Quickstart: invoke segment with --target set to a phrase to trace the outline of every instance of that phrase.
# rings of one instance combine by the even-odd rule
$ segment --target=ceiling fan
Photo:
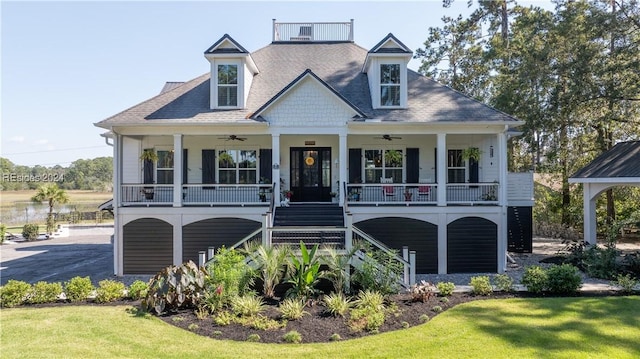
[[[226,141],[233,140],[244,141],[248,138],[243,137],[239,137],[235,135],[230,135],[227,137],[220,137],[217,139],[224,139]]]
[[[386,140],[391,141],[395,139],[402,139],[402,137],[391,136],[387,134],[386,134],[381,137],[376,137],[376,139],[382,139]]]

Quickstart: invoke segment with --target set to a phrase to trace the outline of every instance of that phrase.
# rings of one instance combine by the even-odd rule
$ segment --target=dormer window
[[[238,107],[238,65],[232,64],[221,64],[217,66],[217,107]]]
[[[380,64],[380,103],[381,107],[395,107],[400,106],[401,82],[400,70],[401,68],[400,64]]]

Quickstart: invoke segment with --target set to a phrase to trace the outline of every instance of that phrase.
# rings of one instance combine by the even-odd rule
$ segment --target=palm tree
[[[54,227],[53,213],[53,209],[54,205],[67,203],[70,200],[67,194],[64,190],[59,188],[57,184],[53,183],[48,183],[39,186],[35,195],[30,199],[33,201],[39,203],[47,201],[49,206],[49,211],[46,224],[47,228],[46,230],[50,235],[53,231]]]

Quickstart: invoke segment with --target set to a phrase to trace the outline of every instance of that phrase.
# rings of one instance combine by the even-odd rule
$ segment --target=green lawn
[[[294,357],[327,358],[355,358],[368,357],[391,358],[591,358],[640,358],[640,296],[600,298],[567,298],[484,300],[465,304],[444,312],[425,325],[350,341],[322,344],[281,345],[222,341],[201,337],[166,324],[156,318],[137,317],[127,312],[127,307],[94,306],[4,309],[0,312],[2,324],[0,356],[4,358],[86,357],[185,358],[220,357],[237,358],[283,358]]]

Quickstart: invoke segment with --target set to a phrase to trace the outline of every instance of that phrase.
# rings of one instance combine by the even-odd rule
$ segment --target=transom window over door
[[[218,85],[217,89],[218,93],[218,107],[237,107],[238,103],[238,66],[231,64],[217,65],[217,80]]]
[[[219,183],[224,184],[253,184],[257,183],[257,156],[255,150],[220,150],[218,153],[218,171]]]
[[[387,149],[388,150],[377,149],[372,150],[365,150],[365,183],[380,183],[380,178],[392,178],[394,183],[403,183],[403,162],[403,150]]]
[[[449,149],[448,154],[447,166],[448,174],[447,183],[465,183],[465,165],[462,154],[463,150],[459,149]]]
[[[157,163],[156,180],[158,184],[173,184],[173,177],[174,155],[174,150],[157,150],[157,156],[158,158]]]
[[[400,64],[380,64],[380,106],[388,107],[400,106],[400,91],[401,93],[400,85],[401,81],[400,74]]]

